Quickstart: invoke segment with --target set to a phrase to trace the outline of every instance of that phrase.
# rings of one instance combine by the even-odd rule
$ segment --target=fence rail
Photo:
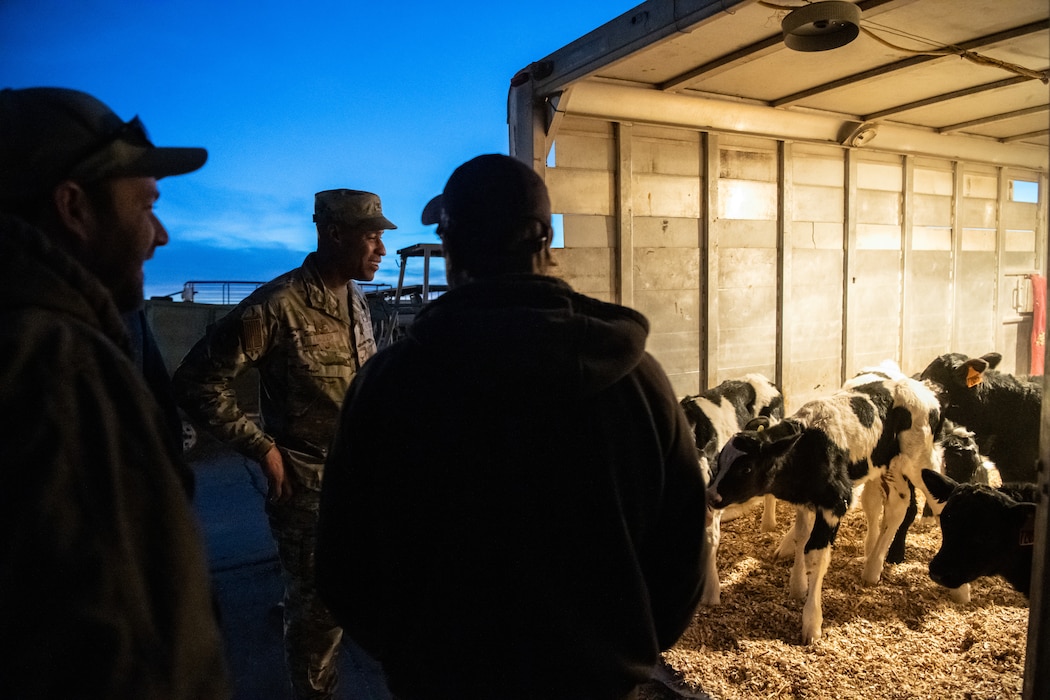
[[[186,281],[181,293],[182,301],[217,304],[236,304],[265,282],[256,281]]]

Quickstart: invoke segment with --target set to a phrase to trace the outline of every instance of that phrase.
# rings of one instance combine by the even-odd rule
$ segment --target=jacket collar
[[[111,295],[98,279],[71,255],[50,241],[44,233],[19,218],[0,213],[0,308],[43,308],[73,317],[99,330],[130,356],[130,344],[127,331]]]
[[[304,296],[311,307],[321,311],[335,318],[348,322],[349,318],[344,314],[340,312],[340,308],[336,294],[327,288],[324,284],[317,266],[316,253],[312,252],[305,259],[301,267],[304,286]],[[348,298],[351,293],[348,286]]]

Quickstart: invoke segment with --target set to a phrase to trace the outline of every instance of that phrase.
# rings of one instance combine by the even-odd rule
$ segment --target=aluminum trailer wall
[[[649,350],[662,362],[679,394],[691,393],[747,372],[760,371],[779,381],[793,406],[834,389],[858,369],[891,358],[912,374],[942,352],[1003,353],[1002,371],[1029,373],[1032,318],[1029,275],[1046,272],[1045,174],[1035,170],[723,133],[604,121],[590,117],[563,116],[543,171],[564,232],[564,247],[555,251],[557,273],[585,293],[627,304],[647,314],[652,324]],[[1014,201],[1018,183],[1037,183],[1040,202]]]

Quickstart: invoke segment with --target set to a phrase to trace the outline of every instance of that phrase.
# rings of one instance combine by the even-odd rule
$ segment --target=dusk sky
[[[207,164],[195,173],[161,180],[157,212],[172,238],[146,265],[146,296],[175,294],[187,280],[264,281],[298,265],[317,240],[311,218],[315,191],[343,187],[378,192],[386,214],[399,228],[386,234],[388,254],[375,281],[397,284],[397,249],[417,243],[437,243],[435,227],[420,224],[420,212],[457,165],[482,152],[508,153],[506,106],[510,78],[519,70],[638,5],[642,0],[567,0],[546,4],[469,0],[461,2],[298,2],[186,0],[0,0],[0,87],[60,86],[88,91],[127,119],[139,114],[157,146],[203,146],[210,152]]]

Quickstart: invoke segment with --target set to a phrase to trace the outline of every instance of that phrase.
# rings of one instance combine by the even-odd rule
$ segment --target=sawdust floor
[[[958,605],[928,577],[927,564],[940,546],[940,530],[933,520],[915,523],[909,534],[905,563],[887,566],[878,585],[869,587],[861,583],[864,525],[863,513],[855,507],[843,520],[823,588],[823,637],[811,646],[800,645],[802,601],[789,598],[787,590],[791,561],[772,561],[772,553],[795,517],[792,505],[778,503],[778,533],[760,533],[761,508],[723,525],[719,560],[721,605],[700,608],[692,626],[663,658],[679,675],[683,689],[701,690],[717,700],[751,700],[759,698],[890,700],[1009,699],[1021,697],[1028,622],[1028,600],[999,578],[981,578],[972,584],[972,602]]]

